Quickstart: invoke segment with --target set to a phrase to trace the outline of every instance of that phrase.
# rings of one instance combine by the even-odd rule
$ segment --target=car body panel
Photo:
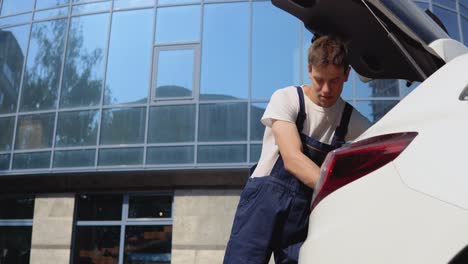
[[[339,189],[321,201],[312,212],[310,220],[308,237],[301,249],[299,263],[304,264],[319,263],[323,264],[336,263],[446,263],[456,255],[467,243],[468,231],[468,212],[457,207],[408,188],[400,179],[393,163],[389,163],[380,169],[354,182]]]
[[[299,18],[310,31],[316,35],[331,34],[337,35],[348,41],[350,64],[359,75],[373,79],[403,79],[411,81],[422,81],[446,63],[427,45],[436,40],[449,37],[435,22],[411,1],[407,0],[385,0],[381,1],[369,0],[360,1],[354,0],[272,0],[273,4]]]

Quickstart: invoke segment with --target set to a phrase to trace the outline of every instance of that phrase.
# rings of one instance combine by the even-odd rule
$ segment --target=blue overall
[[[267,264],[273,251],[276,264],[297,263],[300,247],[306,238],[308,229],[308,219],[310,212],[310,206],[313,190],[305,185],[294,176],[285,170],[283,160],[280,154],[270,175],[261,177],[250,177],[242,192],[236,213],[230,237],[224,259],[224,264]],[[347,130],[349,121],[353,108],[347,102],[342,115],[340,124],[335,131],[331,145],[322,143],[302,133],[303,124],[306,118],[303,89],[297,86],[300,103],[300,110],[296,120],[296,124],[302,142],[304,154],[321,167],[327,153],[343,145]]]

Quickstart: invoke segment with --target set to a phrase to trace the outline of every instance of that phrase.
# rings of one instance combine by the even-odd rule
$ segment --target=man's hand
[[[289,122],[278,120],[274,120],[272,124],[272,131],[274,135],[277,146],[278,145],[284,164],[286,170],[291,173],[310,188],[314,187],[319,178],[320,172],[320,167],[315,164],[315,163],[302,153],[302,144],[295,124]]]

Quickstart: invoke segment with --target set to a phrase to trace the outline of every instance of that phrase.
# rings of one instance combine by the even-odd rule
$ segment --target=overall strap
[[[344,144],[345,142],[345,137],[347,133],[350,119],[353,109],[353,108],[350,104],[346,102],[341,118],[340,125],[336,128],[332,142],[333,147],[334,146],[336,145],[340,146]]]
[[[305,110],[304,98],[304,94],[302,89],[300,86],[296,86],[297,91],[299,98],[299,106],[300,106],[296,121],[296,126],[300,135],[302,132],[304,124],[304,122],[307,116]]]

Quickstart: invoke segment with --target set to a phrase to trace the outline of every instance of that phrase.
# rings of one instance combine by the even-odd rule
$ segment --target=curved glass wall
[[[259,121],[273,91],[286,86],[308,83],[306,55],[312,36],[297,19],[273,6],[269,0],[144,0],[140,1],[120,0],[0,0],[0,175],[62,171],[177,168],[246,167],[257,161],[260,154],[264,126]],[[374,123],[417,85],[407,86],[405,81],[387,80],[363,83],[353,71],[341,95]],[[429,9],[441,18],[452,37],[468,44],[468,0],[414,1],[421,9]]]

